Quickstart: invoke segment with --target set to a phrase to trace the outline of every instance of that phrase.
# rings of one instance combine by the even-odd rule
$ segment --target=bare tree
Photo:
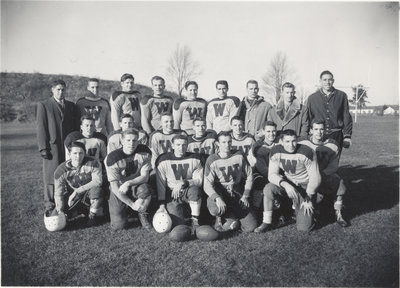
[[[169,60],[167,69],[167,73],[170,79],[174,84],[177,93],[181,97],[186,81],[191,80],[195,80],[197,76],[201,75],[201,71],[197,62],[193,60],[192,54],[190,48],[185,45],[182,47],[178,44],[176,48],[173,52]]]
[[[288,81],[293,82],[295,79],[288,79],[293,76],[294,72],[289,66],[286,54],[280,51],[275,54],[270,63],[269,69],[265,75],[262,79],[264,85],[267,92],[272,90],[275,95],[276,103],[280,98],[281,88],[284,83]]]

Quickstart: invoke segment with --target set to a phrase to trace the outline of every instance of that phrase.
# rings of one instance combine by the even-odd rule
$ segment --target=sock
[[[270,224],[272,223],[272,215],[273,211],[264,211],[263,214],[263,223]]]
[[[200,199],[196,201],[189,201],[189,205],[191,209],[192,216],[194,217],[198,217],[200,214],[201,203],[201,199]]]

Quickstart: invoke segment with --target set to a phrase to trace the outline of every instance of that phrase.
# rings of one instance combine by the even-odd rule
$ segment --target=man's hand
[[[350,138],[345,138],[343,142],[343,148],[350,148],[350,147],[352,143]]]
[[[50,160],[52,157],[52,155],[49,150],[45,149],[40,152],[41,153],[41,157],[44,159]]]
[[[171,195],[174,200],[176,200],[180,198],[181,188],[182,187],[175,187],[172,191]]]
[[[292,199],[293,203],[294,206],[297,207],[299,202],[299,196],[296,190],[292,185],[287,182],[282,182],[281,187],[284,188],[288,196],[288,197]]]
[[[82,195],[83,194],[76,191],[79,189],[76,189],[69,197],[68,202],[68,206],[70,207],[75,203],[81,199]]]
[[[248,199],[250,197],[245,196],[244,194],[239,201],[246,207],[248,208],[250,205]]]
[[[310,216],[314,212],[314,208],[312,202],[308,200],[307,200],[303,202],[302,202],[300,206],[300,210],[302,206],[304,209],[304,215]]]
[[[119,192],[123,194],[127,194],[130,189],[130,187],[127,182],[123,183],[119,188]]]
[[[226,204],[221,197],[217,197],[215,200],[217,206],[220,214],[224,214],[226,210]]]

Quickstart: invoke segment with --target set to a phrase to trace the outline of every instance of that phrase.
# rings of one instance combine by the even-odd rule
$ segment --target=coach
[[[36,112],[37,118],[37,128],[38,146],[43,162],[44,190],[44,201],[46,213],[55,207],[54,198],[54,172],[60,163],[65,162],[65,155],[64,140],[67,135],[73,131],[78,130],[79,124],[79,113],[74,103],[64,99],[65,97],[66,83],[62,80],[55,80],[52,84],[51,90],[53,95],[51,98],[38,103]]]
[[[315,119],[325,119],[326,137],[336,140],[339,145],[339,155],[340,155],[342,148],[349,148],[351,144],[352,126],[352,118],[349,112],[348,97],[343,91],[338,90],[333,87],[334,80],[333,75],[330,71],[323,71],[320,75],[320,79],[321,89],[309,96],[307,102],[310,124]]]

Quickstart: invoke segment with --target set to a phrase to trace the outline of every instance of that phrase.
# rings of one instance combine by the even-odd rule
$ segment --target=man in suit
[[[54,196],[54,173],[59,164],[65,161],[65,157],[64,138],[70,133],[79,129],[79,113],[76,105],[72,102],[65,100],[66,83],[62,80],[55,80],[52,84],[51,90],[53,95],[52,97],[37,104],[37,128],[38,146],[40,154],[43,159],[44,193],[44,201],[46,214],[50,214],[55,207]]]

